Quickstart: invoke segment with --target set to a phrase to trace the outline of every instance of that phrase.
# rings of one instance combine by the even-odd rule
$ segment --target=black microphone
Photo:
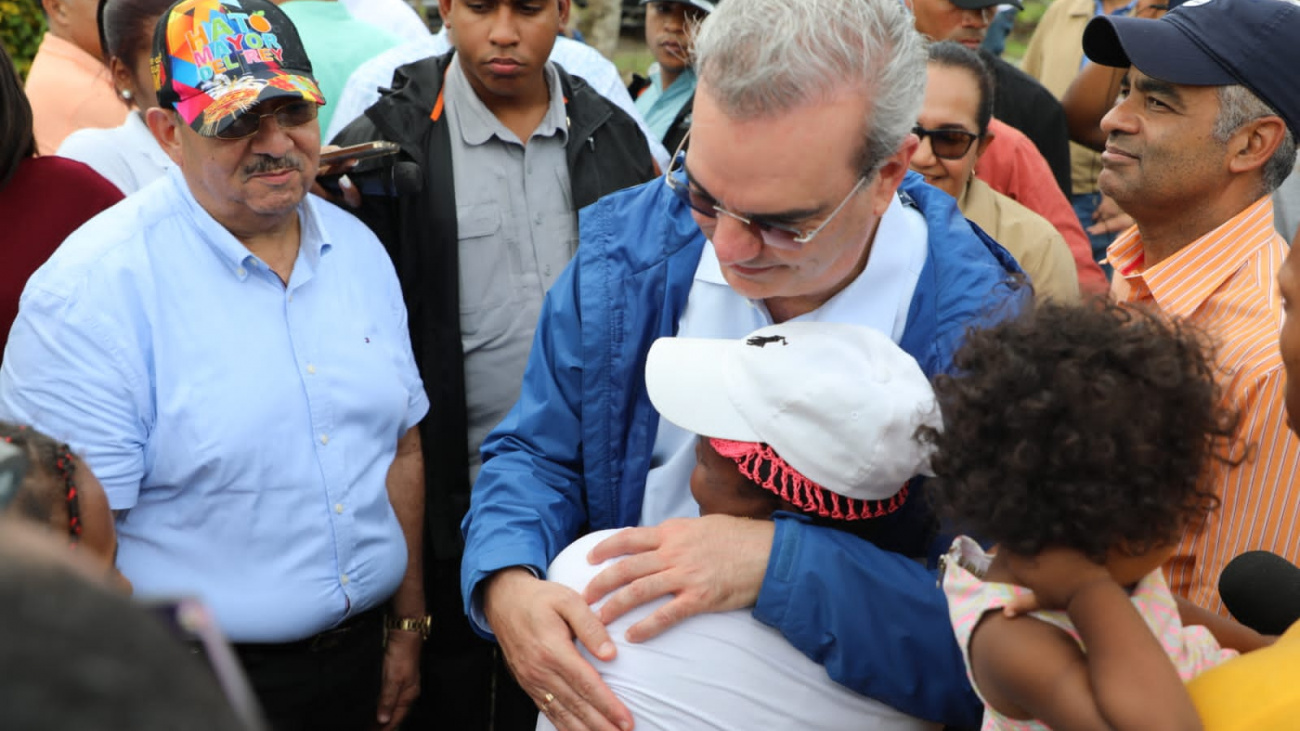
[[[364,195],[393,197],[422,192],[423,186],[423,175],[420,165],[412,161],[400,161],[389,165],[385,165],[361,171],[355,170],[346,173],[353,185]],[[320,176],[317,181],[327,190],[336,195],[341,193],[339,182],[341,175]]]
[[[1276,554],[1260,550],[1244,553],[1231,560],[1220,575],[1218,587],[1223,602],[1236,620],[1260,633],[1278,636],[1300,619],[1300,568]]]

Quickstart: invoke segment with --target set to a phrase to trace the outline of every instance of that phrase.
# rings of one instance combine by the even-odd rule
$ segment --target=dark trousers
[[[303,641],[279,645],[235,644],[234,650],[261,705],[269,726],[274,731],[365,731],[374,723],[382,677],[383,647],[383,615],[381,609],[373,609],[339,627]]]
[[[472,629],[462,607],[459,583],[460,559],[432,561],[426,557],[426,601],[433,620],[432,634],[424,649],[421,672],[422,692],[403,727],[412,731],[534,731],[538,713],[536,706],[514,680],[495,644],[481,639]]]

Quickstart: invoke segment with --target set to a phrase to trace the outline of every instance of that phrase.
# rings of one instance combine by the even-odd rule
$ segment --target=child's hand
[[[1034,556],[1024,556],[1007,551],[1004,546],[1002,551],[1006,556],[1006,565],[1012,576],[1013,582],[1033,590],[1034,609],[1066,609],[1074,595],[1085,586],[1100,581],[1114,581],[1105,567],[1092,561],[1079,551],[1062,548],[1048,548]]]
[[[1014,597],[1001,609],[1005,617],[1012,618],[1038,610],[1042,608],[1039,604],[1037,599],[1037,595],[1031,591]]]

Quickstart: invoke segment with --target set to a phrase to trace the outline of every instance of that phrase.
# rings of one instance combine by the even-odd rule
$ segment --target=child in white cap
[[[938,411],[928,382],[916,361],[884,335],[864,327],[842,324],[789,322],[759,330],[740,340],[663,338],[653,343],[647,359],[647,389],[662,417],[700,435],[690,487],[702,511],[766,519],[777,509],[797,512],[861,535],[907,512],[909,479],[928,470],[928,448],[914,438],[920,427],[939,428]],[[910,716],[834,683],[824,668],[795,649],[777,631],[756,621],[748,610],[696,615],[643,644],[625,642],[626,629],[664,605],[668,598],[635,609],[608,625],[619,652],[613,662],[602,662],[579,648],[634,716],[638,731],[704,728],[733,731],[761,728],[797,728],[807,731],[936,731],[941,725]],[[592,566],[585,558],[594,546],[617,531],[599,531],[573,542],[550,566],[547,577],[581,592],[594,576],[613,562]],[[544,714],[537,729],[556,728]]]

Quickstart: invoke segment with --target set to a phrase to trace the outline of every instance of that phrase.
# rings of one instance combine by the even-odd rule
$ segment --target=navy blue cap
[[[1300,138],[1300,86],[1295,83],[1294,71],[1300,68],[1300,4],[1291,0],[1187,0],[1159,19],[1103,16],[1092,18],[1085,30],[1082,43],[1087,57],[1098,64],[1124,68],[1132,65],[1150,77],[1177,84],[1199,86],[1220,86],[1238,84],[1247,87],[1279,114],[1293,134]]]

